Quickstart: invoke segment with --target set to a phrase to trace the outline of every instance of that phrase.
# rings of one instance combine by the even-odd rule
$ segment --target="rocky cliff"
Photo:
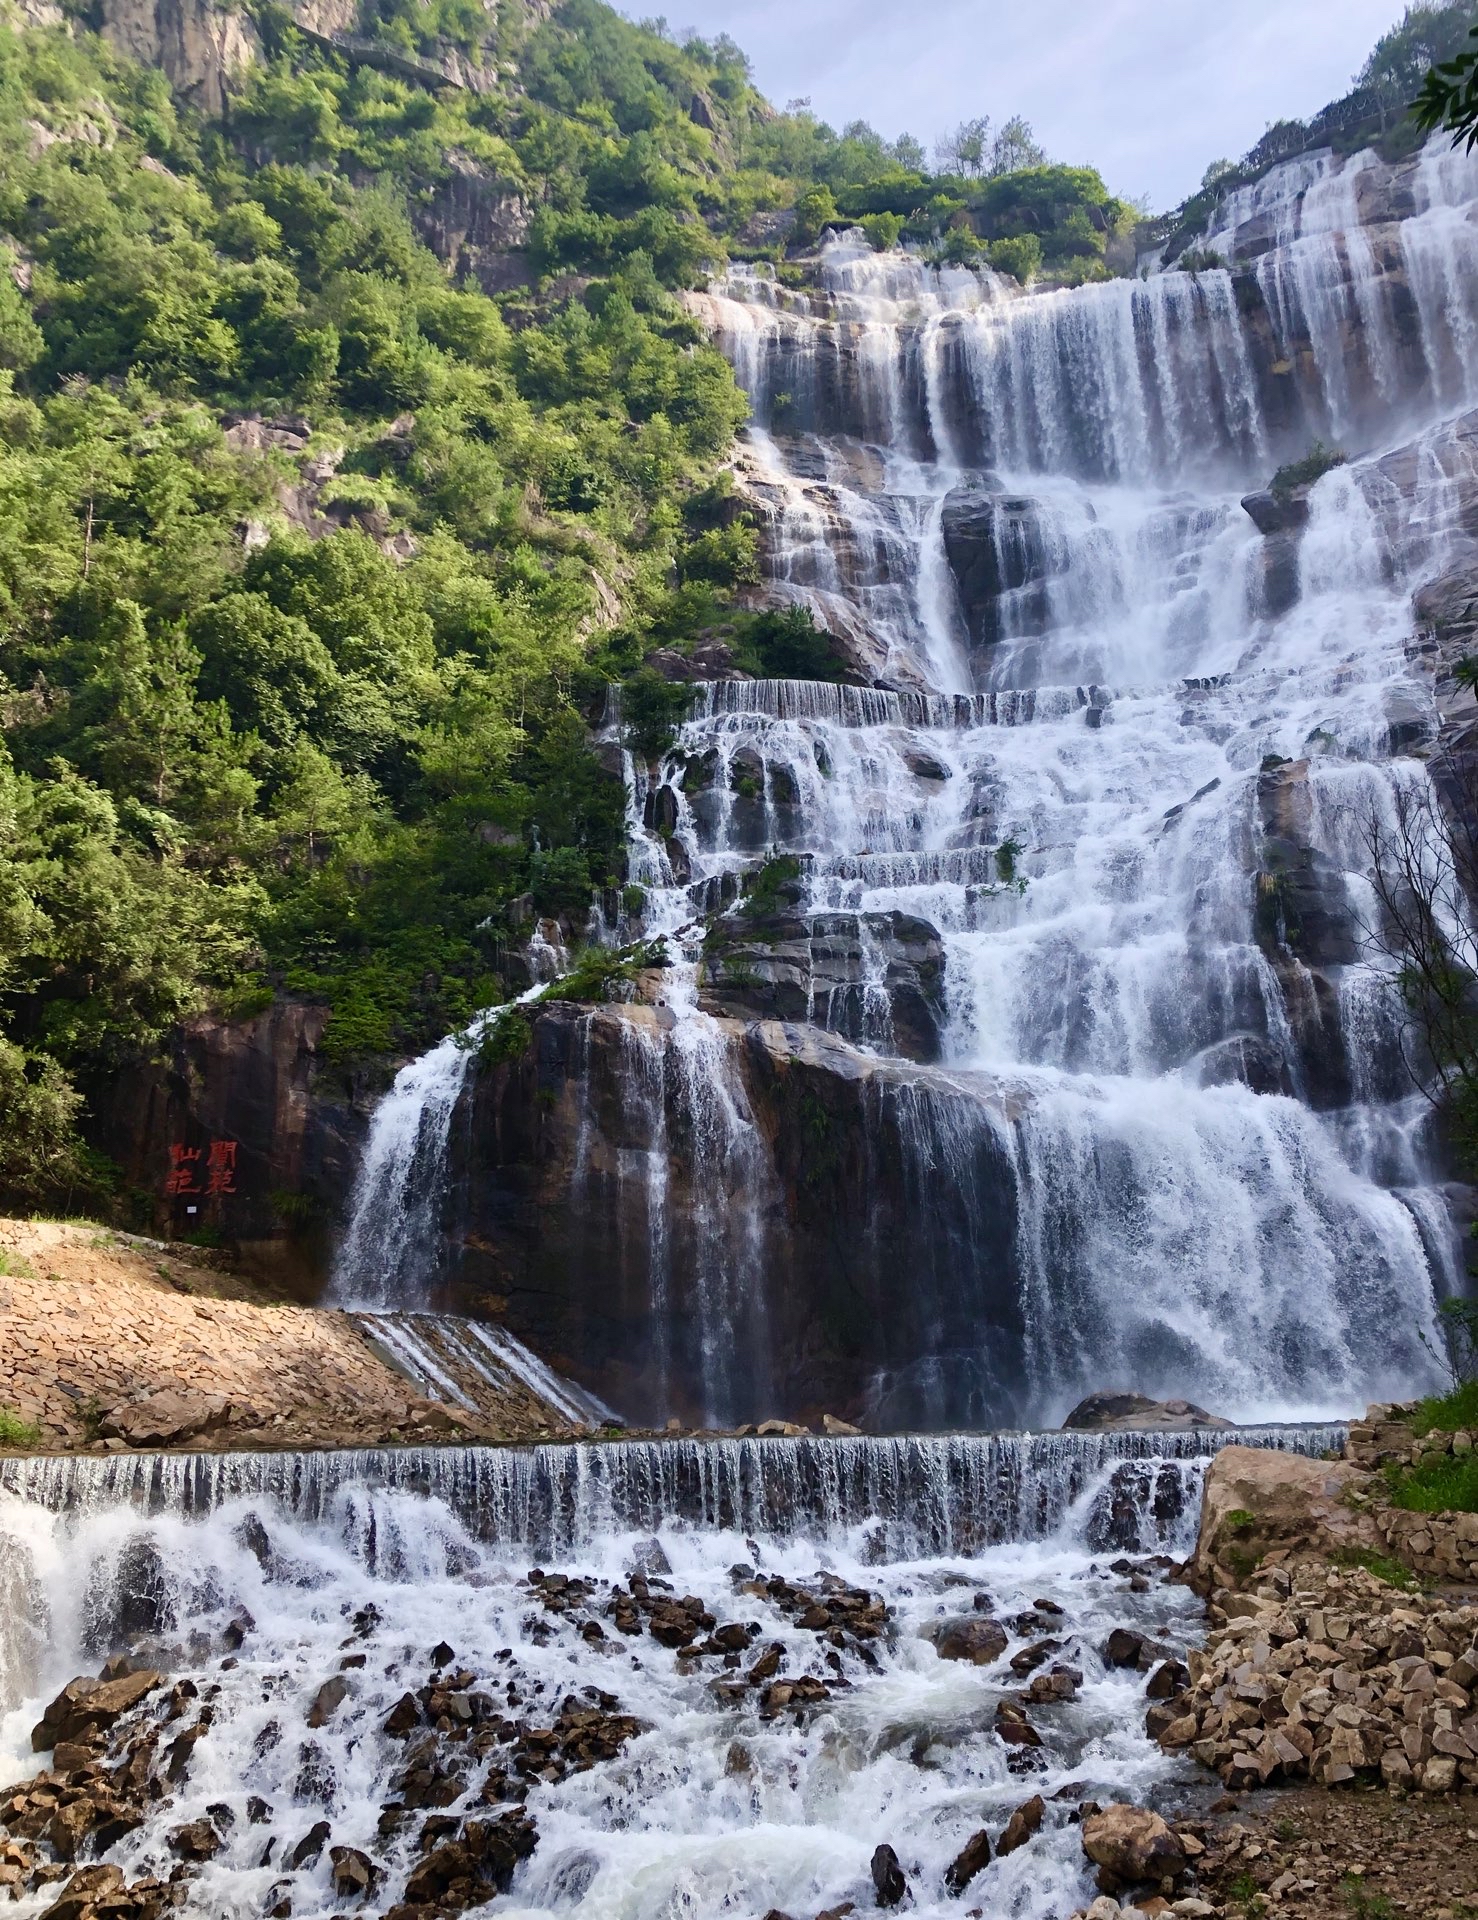
[[[707,1043],[726,1052],[726,1061],[687,1057],[669,1010],[637,1005],[593,1009],[555,1002],[540,1010],[522,1058],[476,1070],[453,1129],[448,1212],[455,1300],[493,1310],[517,1333],[636,1420],[676,1414],[689,1422],[831,1412],[904,1427],[948,1408],[961,1423],[1010,1404],[1023,1383],[1021,1307],[1014,1277],[1014,1188],[1004,1137],[979,1121],[981,1092],[1005,1120],[1008,1094],[868,1055],[817,1028],[780,1021],[717,1020]],[[926,1213],[919,1205],[931,1153],[952,1155],[952,1178]],[[896,1249],[910,1244],[910,1279],[900,1288]]]

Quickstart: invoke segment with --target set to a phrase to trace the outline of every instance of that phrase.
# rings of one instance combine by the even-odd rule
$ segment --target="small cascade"
[[[1105,1493],[1120,1465],[1150,1461],[1201,1465],[1225,1443],[1317,1456],[1344,1443],[1342,1425],[1174,1431],[1170,1432],[992,1433],[883,1438],[681,1439],[509,1448],[410,1448],[292,1454],[180,1454],[0,1459],[0,1490],[51,1511],[79,1517],[125,1509],[198,1519],[264,1500],[296,1521],[319,1525],[353,1513],[346,1496],[410,1496],[439,1503],[479,1541],[538,1557],[560,1559],[586,1551],[607,1535],[649,1534],[684,1528],[839,1546],[865,1529],[877,1561],[967,1555],[1001,1543],[1037,1541],[1091,1521],[1091,1499]],[[1134,1541],[1136,1551],[1187,1544],[1185,1512],[1177,1512],[1174,1530]]]
[[[336,1261],[330,1296],[335,1303],[387,1307],[420,1305],[433,1295],[440,1279],[441,1209],[444,1202],[448,1136],[453,1112],[464,1087],[479,1031],[453,1034],[400,1070],[389,1092],[377,1104],[354,1190],[350,1218]]]
[[[99,1852],[128,1882],[173,1876],[191,1912],[249,1916],[289,1900],[299,1916],[343,1911],[332,1873],[348,1848],[370,1863],[378,1911],[397,1906],[444,1839],[516,1821],[527,1840],[496,1903],[531,1920],[588,1912],[612,1920],[816,1911],[871,1899],[870,1857],[881,1839],[898,1849],[919,1920],[950,1920],[961,1911],[944,1873],[970,1834],[1039,1793],[1049,1811],[1030,1848],[988,1864],[970,1892],[989,1911],[1047,1920],[1085,1905],[1093,1891],[1072,1812],[1083,1797],[1153,1802],[1182,1772],[1144,1733],[1145,1674],[1109,1662],[1108,1635],[1125,1628],[1177,1658],[1202,1628],[1196,1596],[1160,1576],[1194,1544],[1202,1473],[1225,1442],[1314,1451],[1340,1439],[1337,1428],[1258,1431],[670,1442],[291,1455],[178,1455],[0,1461],[0,1784],[36,1771],[30,1731],[60,1687],[118,1653],[164,1673],[112,1736],[144,1779],[136,1819],[116,1823]],[[996,1730],[997,1707],[1022,1697],[1022,1670],[1057,1661],[1077,1678],[1029,1713],[1039,1739],[1025,1766]],[[998,1622],[988,1665],[944,1657],[949,1634]],[[704,1617],[676,1652],[668,1613],[691,1608]],[[786,1691],[745,1680],[762,1656]],[[182,1865],[180,1831],[214,1836]],[[48,1885],[19,1908],[38,1911],[56,1892]],[[593,1751],[565,1744],[572,1724]]]
[[[615,1420],[610,1408],[552,1370],[509,1331],[497,1325],[446,1314],[416,1313],[374,1313],[359,1311],[349,1315],[367,1341],[429,1398],[472,1410],[485,1406],[490,1389],[494,1410],[510,1389],[522,1386],[562,1424],[578,1429]]]

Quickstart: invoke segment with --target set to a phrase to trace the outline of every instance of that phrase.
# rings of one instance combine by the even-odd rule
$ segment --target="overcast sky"
[[[622,9],[636,19],[666,9],[672,31],[728,32],[750,56],[760,88],[777,104],[808,95],[817,114],[838,128],[855,117],[868,120],[889,139],[911,131],[931,149],[938,135],[965,118],[987,113],[997,122],[1022,112],[1054,159],[1097,165],[1111,190],[1132,198],[1147,193],[1157,212],[1177,203],[1197,186],[1208,161],[1245,152],[1272,119],[1307,116],[1345,90],[1375,40],[1403,12],[1403,0],[1009,0],[660,0],[645,6],[628,2]]]

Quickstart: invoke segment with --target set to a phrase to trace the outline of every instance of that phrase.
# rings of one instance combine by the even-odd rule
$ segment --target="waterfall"
[[[349,1221],[336,1260],[330,1296],[337,1304],[386,1307],[424,1305],[440,1279],[441,1209],[444,1200],[448,1137],[453,1112],[464,1087],[478,1036],[476,1029],[451,1035],[400,1070],[389,1092],[377,1103],[352,1195]]]
[[[0,1458],[0,1490],[43,1509],[76,1517],[115,1514],[121,1509],[201,1520],[257,1501],[307,1525],[335,1525],[361,1495],[438,1502],[478,1541],[531,1556],[564,1559],[588,1550],[609,1534],[648,1534],[683,1528],[839,1545],[868,1528],[878,1558],[904,1560],[975,1553],[988,1546],[1045,1539],[1090,1524],[1082,1502],[1129,1462],[1186,1463],[1188,1501],[1165,1536],[1151,1528],[1137,1548],[1186,1543],[1185,1516],[1194,1517],[1200,1467],[1224,1444],[1254,1446],[1316,1457],[1343,1445],[1344,1427],[1329,1425],[1147,1432],[990,1433],[883,1438],[679,1439],[522,1447],[390,1448],[309,1453],[181,1454]]]
[[[1307,155],[1226,198],[1198,248],[1223,262],[1043,294],[833,236],[800,292],[760,267],[736,268],[692,304],[732,362],[754,410],[737,471],[762,520],[768,581],[778,599],[809,605],[851,667],[847,682],[726,679],[699,686],[673,751],[651,767],[624,755],[631,874],[646,892],[622,933],[665,939],[670,963],[619,1021],[584,1015],[565,1079],[578,1120],[558,1162],[573,1222],[540,1233],[538,1335],[630,1389],[647,1419],[675,1403],[715,1424],[838,1402],[884,1428],[1050,1418],[1097,1384],[1188,1395],[1241,1419],[1312,1416],[1428,1384],[1435,1298],[1457,1274],[1424,1107],[1401,1069],[1394,973],[1364,938],[1372,894],[1361,819],[1386,816],[1437,734],[1430,680],[1410,652],[1412,590],[1468,557],[1478,526],[1472,375],[1478,308],[1478,163],[1434,144],[1406,162]],[[440,1161],[415,1143],[444,1136],[457,1064],[438,1052],[385,1125],[410,1176],[369,1246],[395,1245],[400,1220],[435,1269]],[[1340,437],[1352,459],[1312,488],[1305,526],[1264,538],[1239,504],[1316,434]],[[844,1142],[825,1145],[826,1090],[795,1093],[797,1066],[848,1085]],[[764,912],[740,903],[768,869]]]

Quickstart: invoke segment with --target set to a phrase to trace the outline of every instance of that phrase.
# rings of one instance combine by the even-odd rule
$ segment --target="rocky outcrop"
[[[208,117],[222,114],[234,79],[257,58],[260,43],[248,8],[206,0],[101,0],[101,30],[105,38],[128,58],[164,71],[177,95]],[[350,16],[357,10],[357,0],[344,0]]]
[[[424,201],[412,208],[412,219],[421,237],[460,279],[470,280],[491,296],[531,284],[533,277],[525,247],[533,211],[514,187],[472,157],[454,148],[445,155],[450,174]]]
[[[1256,1091],[1296,1091],[1318,1108],[1348,1105],[1353,1089],[1339,1009],[1338,970],[1360,958],[1344,877],[1337,864],[1317,847],[1308,760],[1268,760],[1259,775],[1257,793],[1262,835],[1259,871],[1255,874],[1254,923],[1257,940],[1279,981],[1296,1056],[1269,1063],[1278,1080]]]
[[[327,1272],[331,1232],[347,1199],[372,1104],[380,1089],[362,1075],[351,1084],[322,1060],[320,1046],[328,1018],[327,1008],[279,999],[261,1013],[239,1020],[199,1015],[175,1030],[166,1059],[114,1077],[93,1092],[93,1141],[119,1165],[127,1185],[145,1201],[155,1230],[181,1236],[208,1232],[232,1245],[253,1270],[313,1298]]]
[[[1095,1393],[1082,1400],[1063,1420],[1063,1431],[1122,1431],[1177,1430],[1230,1428],[1232,1423],[1185,1400],[1155,1401],[1136,1393]]]
[[[700,1005],[713,1013],[749,1020],[809,1021],[854,1041],[874,1044],[915,1061],[933,1061],[940,1056],[944,1020],[944,947],[934,926],[904,913],[753,914],[743,907],[714,923],[705,944]]]
[[[458,1299],[490,1299],[515,1333],[634,1420],[719,1418],[727,1426],[784,1410],[803,1419],[824,1409],[875,1425],[991,1424],[1018,1407],[1023,1328],[1014,1266],[1015,1178],[1004,1130],[1012,1108],[1007,1094],[977,1081],[969,1098],[952,1076],[865,1054],[816,1028],[777,1021],[676,1024],[668,1010],[641,1006],[585,1007],[555,1001],[537,1009],[528,1048],[518,1059],[475,1069],[452,1130],[447,1225]],[[927,1171],[950,1170],[928,1207],[918,1204]],[[893,1248],[909,1246],[910,1285],[900,1290]]]
[[[1051,619],[1046,584],[1062,563],[1053,564],[1034,500],[996,492],[987,481],[953,489],[945,499],[942,521],[944,545],[972,646],[988,646],[1005,635],[1033,635],[1045,632]]]
[[[1377,1543],[1371,1520],[1347,1503],[1347,1494],[1365,1483],[1359,1468],[1343,1461],[1325,1461],[1232,1445],[1219,1450],[1207,1472],[1196,1548],[1187,1569],[1192,1582],[1202,1588],[1236,1585],[1238,1565],[1252,1566],[1261,1554],[1276,1547],[1335,1552],[1348,1548],[1373,1549]]]

